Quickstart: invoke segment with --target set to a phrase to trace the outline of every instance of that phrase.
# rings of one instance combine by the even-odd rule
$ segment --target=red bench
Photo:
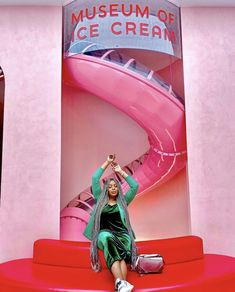
[[[87,242],[77,242],[46,239],[39,239],[34,244],[34,251],[32,259],[21,259],[8,262],[0,265],[0,292],[28,292],[51,291],[65,292],[78,291],[113,291],[113,277],[106,267],[102,253],[100,255],[103,268],[102,272],[96,273],[90,268],[89,251],[90,244]],[[135,272],[128,272],[128,281],[134,284],[135,290],[140,292],[149,291],[171,291],[182,292],[186,291],[195,292],[235,292],[235,258],[227,256],[208,254],[203,254],[203,244],[201,238],[194,236],[187,236],[175,238],[146,241],[141,241],[137,242],[138,253],[159,253],[163,255],[166,264],[162,274],[154,274],[141,276]]]

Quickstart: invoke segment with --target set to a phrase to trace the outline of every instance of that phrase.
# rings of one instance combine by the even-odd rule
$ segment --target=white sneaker
[[[135,287],[133,285],[126,281],[124,282],[126,282],[126,286],[127,286],[129,290],[127,291],[133,291],[131,290]]]
[[[133,286],[134,285],[132,285],[126,281],[124,280],[120,280],[118,277],[115,282],[115,291],[122,292],[130,292],[132,290]]]
[[[127,282],[123,280],[120,280],[118,277],[115,282],[115,291],[122,292],[127,292],[131,291],[128,285],[127,286]]]

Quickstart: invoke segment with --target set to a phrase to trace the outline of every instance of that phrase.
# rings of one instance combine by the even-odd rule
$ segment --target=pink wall
[[[190,224],[189,201],[186,169],[183,169],[172,179],[160,187],[153,190],[139,197],[136,197],[132,204],[130,205],[129,210],[132,225],[138,240],[147,240],[159,238],[166,238],[182,236],[190,234]]]
[[[235,89],[234,83],[235,77],[235,8],[182,8],[182,15],[183,52],[184,62],[186,107],[188,154],[189,184],[190,192],[192,233],[203,236],[206,252],[226,254],[235,256],[235,230],[234,226],[235,212],[235,201],[234,197],[235,183],[235,158],[234,154],[235,144],[235,119],[234,115],[235,103],[234,93]]]
[[[60,180],[60,134],[61,76],[61,59],[62,7],[25,7],[0,7],[0,40],[1,44],[0,57],[0,63],[4,71],[6,84],[4,123],[3,165],[2,180],[2,194],[0,210],[0,262],[21,257],[31,257],[34,240],[44,237],[59,238]]]
[[[70,87],[63,86],[62,109],[62,158],[61,181],[61,208],[65,207],[67,203],[77,195],[77,194],[91,185],[91,177],[94,170],[103,163],[109,153],[116,153],[117,159],[121,165],[125,165],[140,156],[148,150],[149,146],[146,134],[132,119],[109,104],[86,92],[79,91]],[[124,130],[128,126],[128,131]]]
[[[61,209],[80,192],[91,185],[91,177],[95,169],[106,159],[106,155],[110,153],[116,153],[118,162],[122,165],[127,164],[143,154],[148,150],[149,144],[145,132],[130,118],[109,104],[96,97],[84,92],[70,87],[64,86],[62,100],[62,146]],[[135,199],[130,206],[130,213],[132,224],[138,240],[179,236],[189,234],[190,232],[190,220],[186,170],[183,170],[173,179],[161,187],[154,190]]]

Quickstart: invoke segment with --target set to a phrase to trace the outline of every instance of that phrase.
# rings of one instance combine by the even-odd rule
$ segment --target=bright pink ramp
[[[159,78],[154,72],[140,64],[134,60],[120,54],[116,50],[94,52],[95,56],[80,54],[69,57],[64,60],[65,82],[73,86],[82,88],[111,104],[129,116],[139,124],[146,132],[148,136],[150,145],[149,151],[135,161],[130,163],[125,169],[128,172],[136,179],[139,184],[138,195],[165,182],[171,178],[186,165],[186,142],[185,119],[184,106],[176,95],[172,90],[171,86]],[[69,204],[70,207],[78,206],[76,200],[82,200],[81,195],[73,199],[76,201]],[[122,186],[125,191],[129,186],[123,181]],[[89,188],[83,192],[90,193]],[[92,205],[92,197],[90,200]]]

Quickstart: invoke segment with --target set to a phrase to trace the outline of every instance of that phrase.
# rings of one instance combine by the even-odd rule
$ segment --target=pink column
[[[191,215],[192,233],[204,237],[205,251],[207,252],[227,254],[235,256],[235,234],[234,230],[235,198],[235,157],[234,153],[235,145],[235,117],[234,113],[235,105],[234,91],[235,69],[235,8],[182,8],[182,26],[186,105],[188,152],[189,182],[191,209]]]
[[[60,185],[60,178],[61,108],[61,67],[62,7],[34,7],[20,6],[18,7],[0,7],[0,40],[1,44],[0,57],[0,63],[5,73],[6,87],[5,102],[2,186],[2,194],[0,210],[0,262],[21,257],[32,257],[32,247],[34,240],[44,237],[59,238]]]

